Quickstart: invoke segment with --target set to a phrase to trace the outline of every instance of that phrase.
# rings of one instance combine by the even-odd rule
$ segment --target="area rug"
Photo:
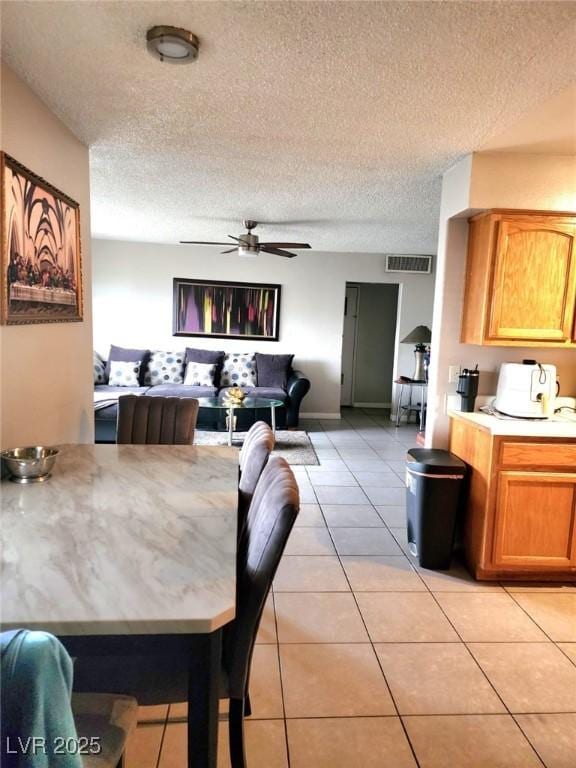
[[[309,437],[305,431],[276,430],[276,442],[273,454],[285,458],[290,465],[319,465],[319,461]],[[228,445],[228,434],[223,432],[195,430],[194,444],[201,445]],[[242,446],[246,433],[234,433],[233,445],[238,447]]]

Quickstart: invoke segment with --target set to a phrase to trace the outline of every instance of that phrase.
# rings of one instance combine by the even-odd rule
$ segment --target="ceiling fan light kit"
[[[239,244],[238,248],[232,250],[237,250],[239,256],[244,257],[257,257],[258,249],[249,245],[243,245]]]
[[[239,237],[238,240],[238,255],[242,257],[256,257],[259,251],[259,241],[257,236],[252,234],[251,230],[257,226],[257,222],[250,220],[244,220],[243,225],[248,231],[248,233]]]
[[[258,222],[251,220],[244,220],[243,225],[249,231],[237,237],[230,235],[227,236],[238,243],[233,247],[221,252],[221,254],[227,254],[236,251],[241,257],[253,257],[261,253],[259,252],[277,255],[288,258],[294,258],[297,254],[284,250],[285,248],[306,249],[311,249],[310,244],[305,243],[283,242],[265,242],[261,243],[257,235],[252,234],[252,230],[257,226]],[[202,241],[180,241],[181,244],[220,245],[230,245],[229,243]]]
[[[151,27],[147,32],[146,37],[148,51],[162,62],[168,62],[178,64],[189,63],[197,59],[199,48],[199,39],[191,32],[182,28],[163,25]]]

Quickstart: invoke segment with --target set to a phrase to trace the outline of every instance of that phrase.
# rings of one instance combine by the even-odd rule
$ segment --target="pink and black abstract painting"
[[[2,322],[9,324],[82,321],[82,288],[79,211],[78,204],[3,152],[0,162],[2,206],[1,216],[2,286]]]
[[[237,338],[267,340],[276,341],[279,337],[280,285],[264,284],[234,283],[174,278],[173,285],[173,299],[174,303],[173,318],[173,336],[205,336],[219,338]]]

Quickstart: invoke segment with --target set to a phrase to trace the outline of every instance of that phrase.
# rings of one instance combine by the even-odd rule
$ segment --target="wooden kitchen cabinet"
[[[576,567],[576,539],[574,528],[574,511],[576,507],[576,475],[542,472],[524,472],[504,471],[499,473],[494,537],[493,564],[498,568],[530,566],[548,568],[564,568]]]
[[[462,343],[507,346],[576,347],[576,216],[564,213],[544,213],[521,211],[491,210],[470,218],[467,267],[461,335]]]
[[[523,579],[576,581],[576,437],[515,436],[491,433],[491,417],[482,414],[453,414],[451,420],[450,450],[470,466],[469,490],[464,522],[464,543],[469,569],[479,579]],[[526,428],[536,431],[549,427],[527,424]],[[501,422],[495,428],[506,429]]]

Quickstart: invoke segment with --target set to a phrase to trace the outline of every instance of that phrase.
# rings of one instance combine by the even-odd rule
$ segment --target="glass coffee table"
[[[274,433],[276,430],[276,419],[275,412],[276,408],[285,406],[283,402],[279,400],[267,398],[261,398],[245,397],[241,403],[233,404],[225,402],[217,397],[209,398],[198,398],[199,408],[211,408],[226,412],[228,419],[228,444],[232,445],[234,429],[234,412],[241,410],[250,410],[269,409],[271,416],[271,426]]]

